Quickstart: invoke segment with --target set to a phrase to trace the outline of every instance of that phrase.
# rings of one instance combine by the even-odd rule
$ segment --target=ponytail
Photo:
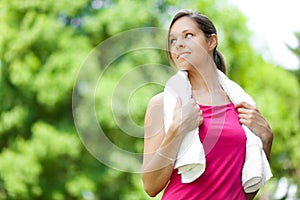
[[[214,61],[218,69],[224,73],[225,75],[226,73],[226,66],[223,56],[219,51],[215,49],[213,53]]]

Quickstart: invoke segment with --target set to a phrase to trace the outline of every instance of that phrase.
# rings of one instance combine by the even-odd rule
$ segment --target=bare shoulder
[[[151,98],[149,102],[148,107],[151,106],[163,105],[163,92],[162,92],[158,94],[157,94]]]
[[[151,116],[152,116],[156,115],[154,116],[159,117],[162,115],[163,111],[163,92],[158,94],[157,94],[151,98],[148,104],[147,110],[146,113],[146,120]]]
[[[153,147],[151,151],[152,152],[157,148],[156,144],[160,144],[165,134],[163,127],[164,127],[163,112],[163,93],[159,93],[151,98],[148,104],[148,105],[145,117],[144,125],[145,145],[153,144],[151,146]]]

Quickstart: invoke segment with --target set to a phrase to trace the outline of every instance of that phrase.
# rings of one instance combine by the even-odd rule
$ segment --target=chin
[[[185,71],[189,71],[189,68],[183,67],[178,67],[178,70]]]
[[[188,71],[194,68],[189,62],[189,64],[185,63],[181,63],[180,65],[177,65],[177,67],[179,70],[183,70]]]
[[[177,62],[176,65],[179,70],[183,70],[187,71],[193,69],[194,67],[191,62],[190,62],[186,60],[181,60],[181,62]]]

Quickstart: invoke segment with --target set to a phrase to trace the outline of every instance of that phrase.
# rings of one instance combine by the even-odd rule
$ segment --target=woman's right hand
[[[199,126],[203,121],[202,115],[199,107],[193,99],[186,104],[182,106],[180,99],[178,100],[174,110],[173,120],[170,126],[167,135],[165,132],[163,114],[163,93],[160,93],[151,99],[148,105],[144,125],[144,153],[142,179],[145,191],[152,197],[156,196],[168,183],[173,171],[173,163],[169,160],[171,159],[175,160],[182,140],[185,134]],[[161,154],[165,156],[163,157],[157,154],[157,149]]]
[[[178,134],[185,134],[193,130],[197,127],[201,125],[203,121],[202,112],[194,99],[192,99],[184,105],[182,105],[181,101],[178,97],[177,101],[176,106],[174,110],[173,120],[171,126],[177,126],[179,131],[178,130]]]

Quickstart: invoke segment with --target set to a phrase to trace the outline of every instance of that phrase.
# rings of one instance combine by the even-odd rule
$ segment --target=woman
[[[263,144],[263,149],[269,159],[273,137],[270,127],[258,110],[254,107],[244,102],[234,106],[220,85],[216,73],[216,67],[225,73],[225,65],[221,54],[216,50],[218,41],[215,27],[207,17],[199,13],[188,10],[181,10],[174,17],[171,22],[168,35],[168,56],[171,64],[175,65],[180,70],[188,72],[188,78],[193,89],[192,94],[193,99],[183,106],[178,98],[171,124],[166,134],[164,129],[163,98],[163,93],[154,96],[149,102],[145,118],[145,130],[143,172],[142,177],[145,190],[149,196],[154,197],[164,189],[163,200],[177,199],[253,199],[257,192],[246,194],[242,187],[241,178],[242,168],[245,157],[246,136],[240,124],[246,125],[259,136]],[[203,143],[206,150],[210,148],[206,155],[207,166],[204,173],[192,183],[181,183],[178,171],[174,166],[180,145],[185,135],[199,126],[199,137]],[[213,146],[205,145],[205,138],[210,136],[210,129],[216,128],[210,126],[210,120],[214,118],[217,122],[219,117],[213,115],[221,112],[225,114],[222,123],[221,132]]]

